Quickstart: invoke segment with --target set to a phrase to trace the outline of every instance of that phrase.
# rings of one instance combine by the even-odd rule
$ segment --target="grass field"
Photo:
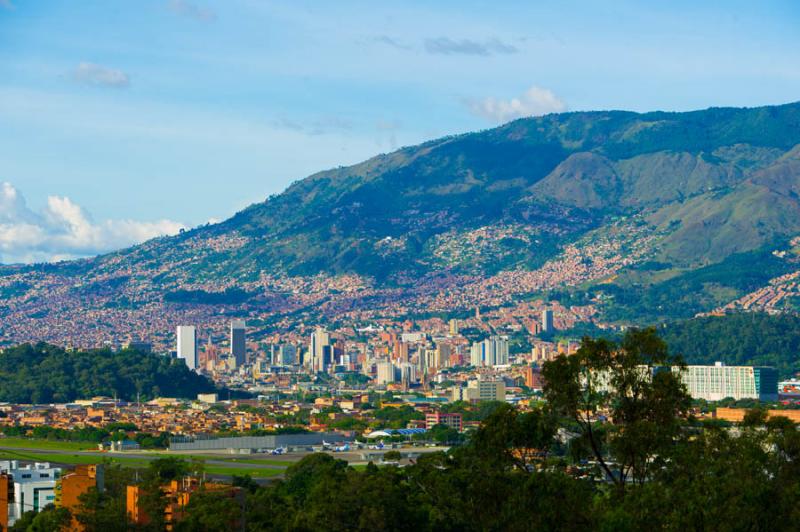
[[[146,458],[132,457],[123,457],[99,453],[95,455],[87,454],[52,453],[24,450],[0,449],[0,460],[12,460],[46,462],[71,465],[88,464],[96,464],[104,461],[132,468],[146,468],[150,460]],[[214,475],[249,475],[254,478],[270,478],[283,474],[284,468],[227,467],[222,465],[208,465],[204,468],[207,473]],[[255,466],[264,462],[260,461],[255,460],[251,461]],[[290,465],[285,462],[281,465]],[[267,465],[277,465],[279,464],[263,464]]]
[[[13,437],[4,437],[0,439],[0,447],[50,450],[78,451],[79,450],[93,450],[97,449],[97,444],[82,442],[56,441],[50,440],[21,438]]]

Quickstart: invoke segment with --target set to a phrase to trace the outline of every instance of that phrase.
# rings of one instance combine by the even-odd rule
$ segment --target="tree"
[[[555,412],[574,422],[580,438],[584,441],[606,476],[623,492],[629,478],[640,485],[646,481],[652,469],[662,466],[661,458],[679,436],[690,405],[690,398],[678,375],[670,370],[672,366],[682,366],[681,358],[670,356],[666,345],[652,328],[640,330],[635,329],[626,333],[620,344],[604,339],[585,338],[576,354],[544,363],[543,374],[546,384],[544,395]]]

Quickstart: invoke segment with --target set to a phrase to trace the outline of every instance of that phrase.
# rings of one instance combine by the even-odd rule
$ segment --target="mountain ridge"
[[[800,231],[800,102],[782,105],[750,108],[714,108],[686,113],[610,111],[570,112],[516,120],[493,129],[446,137],[374,157],[355,165],[322,171],[291,184],[285,191],[246,208],[219,224],[207,225],[91,259],[62,264],[0,268],[0,293],[9,292],[13,309],[0,315],[3,322],[47,309],[44,286],[55,287],[74,305],[113,305],[119,300],[150,306],[171,320],[203,313],[187,302],[165,301],[165,294],[179,291],[221,293],[235,287],[252,296],[238,298],[232,309],[243,314],[267,317],[279,312],[323,312],[308,301],[328,301],[331,308],[362,308],[377,300],[386,312],[393,298],[407,299],[420,308],[432,301],[456,300],[459,307],[507,302],[527,293],[542,293],[554,288],[614,293],[608,279],[621,290],[644,290],[705,267],[729,264],[749,280],[735,256],[782,250]],[[712,279],[702,286],[700,312],[722,305],[754,289],[751,279],[744,283],[720,274],[725,282]],[[762,269],[776,275],[799,269],[794,251],[781,259],[780,268]],[[503,290],[499,295],[479,295],[485,290]],[[297,291],[300,285],[311,287],[307,295]]]

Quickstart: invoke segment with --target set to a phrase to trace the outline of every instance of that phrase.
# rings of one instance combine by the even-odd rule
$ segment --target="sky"
[[[637,111],[698,109],[713,106],[755,106],[800,100],[800,3],[794,1],[518,1],[441,0],[434,2],[211,0],[0,0],[0,263],[46,261],[97,254],[210,221],[221,220],[316,171],[355,163],[375,155],[440,136],[492,127],[515,118],[569,110],[625,109]]]

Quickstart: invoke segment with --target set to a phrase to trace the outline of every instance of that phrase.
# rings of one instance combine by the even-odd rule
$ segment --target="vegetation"
[[[776,367],[784,377],[788,377],[800,371],[800,360],[797,355],[800,351],[800,317],[792,315],[771,315],[760,313],[739,313],[716,317],[707,317],[677,322],[664,327],[661,331],[663,338],[674,352],[682,354],[689,364],[713,364],[716,360],[731,365],[763,365]]]
[[[130,401],[140,398],[144,400],[159,396],[194,398],[199,393],[212,392],[216,389],[209,380],[191,371],[181,361],[158,355],[130,350],[115,352],[107,349],[88,351],[68,351],[48,344],[41,343],[34,345],[27,344],[5,349],[0,356],[0,401],[19,403],[71,402],[77,399],[98,396],[108,396]]]
[[[354,468],[328,454],[312,454],[286,469],[284,478],[261,487],[246,475],[233,478],[246,496],[241,500],[207,491],[191,498],[186,517],[174,530],[224,531],[243,526],[248,530],[511,530],[766,530],[791,529],[797,517],[797,498],[800,491],[800,429],[782,417],[766,419],[762,410],[752,409],[734,432],[721,423],[699,423],[688,414],[689,398],[674,374],[654,370],[662,365],[679,363],[653,329],[629,331],[618,343],[603,339],[585,340],[577,355],[546,363],[544,372],[548,382],[546,406],[522,413],[506,404],[497,405],[466,443],[447,452],[429,453],[404,468],[391,465]],[[90,531],[117,528],[124,522],[124,486],[137,481],[128,472],[112,466],[106,478],[107,492],[85,494],[76,518]],[[154,495],[165,481],[202,470],[201,464],[171,458],[152,462],[138,481]],[[49,506],[40,515],[24,515],[25,530],[54,530],[52,523],[65,522],[63,513]],[[155,495],[142,502],[153,515],[160,515],[166,501]],[[164,522],[155,522],[145,530],[163,530]],[[387,452],[387,462],[399,458]]]

